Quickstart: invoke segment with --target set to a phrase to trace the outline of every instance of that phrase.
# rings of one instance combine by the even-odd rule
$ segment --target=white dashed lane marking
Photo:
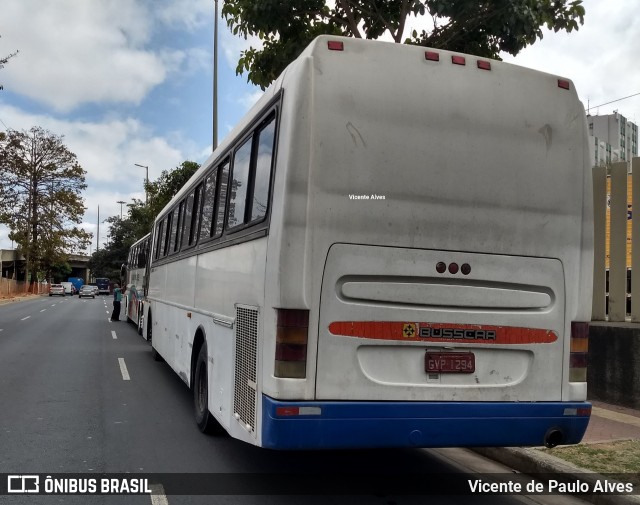
[[[130,378],[125,362],[124,358],[118,358],[118,360],[123,380],[128,381],[130,380]]]
[[[168,500],[165,494],[164,487],[160,484],[151,484],[150,487],[152,493],[150,496],[152,505],[168,505]]]

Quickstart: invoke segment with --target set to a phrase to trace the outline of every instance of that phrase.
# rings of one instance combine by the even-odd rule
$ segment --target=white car
[[[60,283],[64,288],[64,294],[67,295],[73,295],[74,293],[74,288],[72,283],[70,282],[62,282]]]

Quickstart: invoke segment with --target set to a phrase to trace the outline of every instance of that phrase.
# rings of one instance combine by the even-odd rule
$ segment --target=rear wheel
[[[212,415],[208,408],[208,384],[207,361],[207,348],[205,343],[201,348],[197,358],[194,379],[192,387],[194,402],[194,410],[196,423],[198,427],[203,433],[216,434],[221,434],[225,432],[223,428]]]

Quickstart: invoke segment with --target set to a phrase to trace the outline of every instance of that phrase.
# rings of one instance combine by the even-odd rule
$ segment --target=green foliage
[[[33,272],[43,272],[49,277],[54,266],[66,264],[68,254],[81,251],[89,244],[91,235],[75,225],[81,223],[85,209],[80,193],[86,188],[84,171],[77,161],[76,155],[64,145],[63,138],[39,127],[33,127],[27,131],[9,130],[0,141],[0,222],[10,228],[9,238],[15,241],[27,259],[28,268]]]
[[[54,282],[59,282],[66,281],[72,272],[73,270],[67,261],[62,263],[52,265],[49,278],[54,280]],[[46,273],[42,273],[44,274],[37,276],[40,278],[45,278]]]
[[[542,27],[570,32],[583,24],[585,11],[581,0],[397,0],[336,0],[330,3],[322,0],[225,0],[222,13],[233,33],[244,37],[257,36],[263,41],[263,49],[250,48],[242,53],[236,70],[238,74],[248,72],[248,80],[265,89],[304,48],[318,35],[327,34],[377,39],[388,32],[395,41],[473,54],[498,59],[501,50],[514,55],[543,36]],[[428,16],[432,18],[435,27],[430,31],[404,33],[407,20],[410,16]]]
[[[184,161],[172,171],[163,171],[157,181],[151,182],[146,187],[148,194],[149,202],[149,206],[147,218],[150,218],[146,233],[150,230],[154,219],[177,193],[198,169],[201,165],[192,161]],[[145,234],[142,234],[139,238]]]

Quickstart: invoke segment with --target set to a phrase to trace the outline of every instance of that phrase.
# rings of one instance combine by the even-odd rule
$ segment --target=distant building
[[[589,131],[591,138],[591,155],[594,165],[600,165],[622,161],[628,161],[638,156],[638,125],[628,120],[616,111],[612,114],[600,116],[587,116]]]

